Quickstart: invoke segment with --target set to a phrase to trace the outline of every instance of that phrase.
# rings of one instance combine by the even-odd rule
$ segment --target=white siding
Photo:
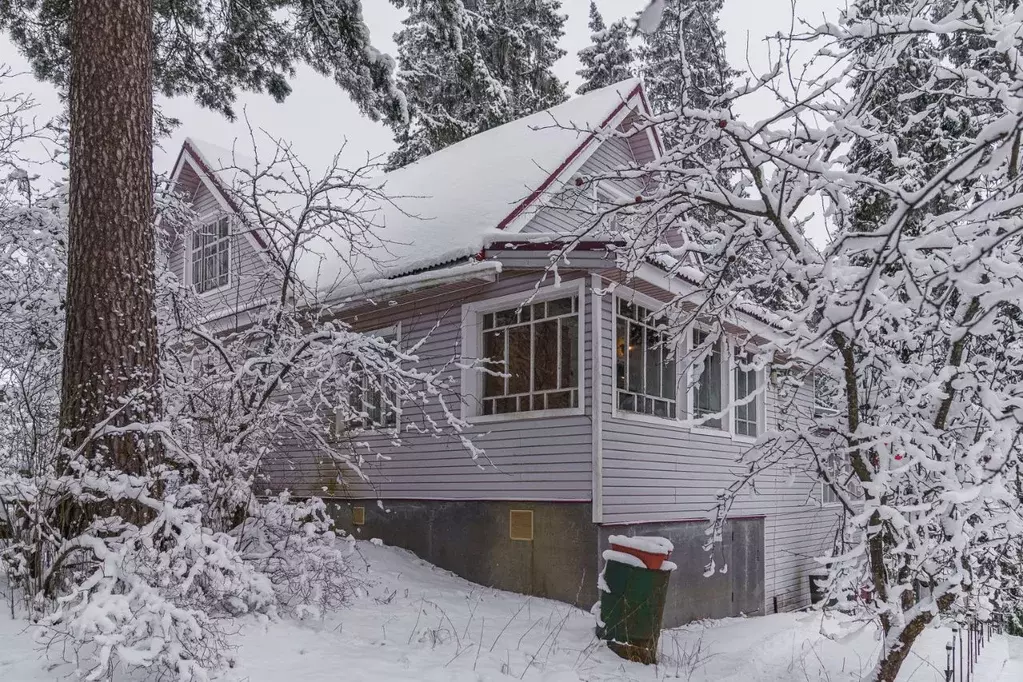
[[[238,233],[233,236],[230,247],[230,282],[227,287],[200,295],[209,312],[243,310],[276,295],[278,278],[274,275],[276,271],[254,246],[251,237]],[[178,179],[178,191],[190,199],[199,218],[203,220],[214,219],[227,213],[219,201],[186,160]],[[184,283],[188,285],[186,259],[191,257],[189,236],[180,229],[172,229],[167,236],[168,259],[171,270]],[[234,221],[231,228],[237,232],[240,226]]]
[[[696,433],[675,425],[663,425],[612,414],[615,357],[612,297],[604,296],[602,314],[604,320],[602,340],[603,372],[601,404],[603,408],[602,479],[602,524],[710,519],[714,512],[717,492],[730,486],[744,469],[736,463],[742,452],[752,446],[723,434]],[[758,476],[754,488],[740,493],[729,515],[733,517],[762,516],[765,520],[765,580],[767,612],[772,612],[776,597],[779,611],[805,606],[808,600],[808,572],[818,565],[812,559],[823,554],[829,547],[839,523],[839,508],[821,508],[818,486],[804,473],[778,469]],[[779,420],[797,419],[810,413],[812,397],[809,385],[790,398],[783,398],[770,389],[766,404],[767,427],[772,429]],[[813,466],[808,456],[806,463],[807,471]]]
[[[591,378],[588,329],[590,316],[587,293],[583,298],[584,380],[581,396],[585,414],[565,417],[484,422],[467,435],[487,453],[475,462],[453,434],[439,437],[431,433],[415,433],[413,425],[427,430],[427,416],[442,424],[445,416],[435,401],[424,413],[418,408],[404,408],[400,423],[404,441],[401,447],[394,447],[383,434],[359,438],[369,444],[358,451],[372,453],[362,467],[371,478],[371,486],[360,483],[349,472],[343,476],[343,485],[337,484],[337,466],[310,453],[285,446],[266,469],[274,488],[287,487],[299,495],[325,495],[363,498],[537,500],[557,501],[590,500],[592,436],[589,376]],[[409,346],[430,335],[419,351],[424,372],[444,367],[450,389],[446,397],[454,412],[459,408],[460,370],[451,363],[461,353],[461,304],[531,290],[540,273],[534,273],[507,277],[496,283],[449,289],[439,296],[410,297],[395,305],[382,304],[379,309],[359,312],[355,324],[366,330],[385,328],[401,322],[403,344]],[[563,273],[566,293],[576,293],[579,273]]]

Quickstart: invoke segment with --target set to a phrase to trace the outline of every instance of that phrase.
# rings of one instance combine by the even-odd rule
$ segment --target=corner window
[[[758,373],[752,366],[753,359],[750,354],[736,350],[735,355],[734,383],[735,389],[734,427],[736,436],[758,437],[759,433],[759,406],[762,396],[748,397],[756,393],[758,386]],[[748,398],[748,402],[741,402]]]
[[[698,376],[694,376],[693,395],[693,416],[698,419],[704,419],[699,426],[706,428],[724,429],[721,417],[708,417],[722,412],[723,398],[723,384],[722,379],[723,357],[721,339],[717,339],[703,357],[702,370]],[[692,344],[695,351],[709,342],[710,335],[700,330],[693,330]]]
[[[579,298],[574,296],[554,299],[482,314],[482,354],[490,363],[483,378],[482,415],[492,415],[579,407],[580,402],[579,351]]]
[[[193,233],[191,253],[191,283],[197,293],[203,293],[226,286],[229,282],[230,248],[230,225],[228,217],[223,217],[215,221],[204,225]]]
[[[652,319],[652,312],[649,308],[618,299],[616,322],[616,399],[618,410],[675,419],[677,414],[676,381],[676,360],[669,343],[669,338],[664,331],[665,321],[664,317]]]
[[[397,394],[392,384],[384,374],[356,363],[353,369],[353,378],[349,386],[348,403],[350,419],[349,426],[366,429],[397,426],[398,417]],[[398,338],[397,331],[379,335],[381,339],[388,343],[394,343]]]

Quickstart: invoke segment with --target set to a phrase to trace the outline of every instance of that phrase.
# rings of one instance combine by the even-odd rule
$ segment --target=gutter
[[[383,278],[341,288],[332,293],[323,305],[330,306],[343,305],[355,302],[372,302],[376,298],[394,294],[404,294],[441,285],[467,281],[494,282],[502,269],[502,264],[497,261],[485,261],[468,263],[438,270],[430,270],[395,278]]]

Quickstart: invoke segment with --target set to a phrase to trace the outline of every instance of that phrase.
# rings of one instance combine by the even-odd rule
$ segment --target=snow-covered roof
[[[382,202],[372,209],[375,236],[383,246],[372,253],[337,259],[335,244],[311,245],[298,266],[298,274],[306,284],[322,292],[384,277],[394,277],[474,255],[495,241],[506,240],[522,226],[544,192],[556,184],[559,177],[589,156],[597,145],[593,132],[611,124],[621,114],[641,104],[641,87],[638,79],[632,79],[573,98],[556,106],[481,133],[377,178],[392,203]],[[229,187],[237,180],[233,172],[221,170],[256,163],[220,146],[190,138],[186,143],[206,173],[212,173],[219,185]]]

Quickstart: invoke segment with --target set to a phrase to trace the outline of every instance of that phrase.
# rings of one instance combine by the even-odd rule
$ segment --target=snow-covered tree
[[[591,1],[589,12],[589,27],[591,34],[591,44],[579,51],[579,59],[583,66],[577,73],[584,81],[576,90],[578,95],[625,80],[633,75],[634,54],[629,44],[629,28],[624,17],[607,27],[595,3]]]
[[[565,21],[558,0],[468,0],[462,3],[458,24],[461,28],[458,40],[450,29],[450,5],[423,2],[413,5],[401,31],[396,35],[399,57],[398,84],[408,100],[409,124],[397,132],[398,149],[389,157],[388,168],[400,167],[466,138],[496,126],[560,103],[566,98],[565,85],[553,74],[552,66],[565,52],[558,47]]]
[[[830,488],[847,512],[842,548],[822,559],[830,571],[833,598],[880,631],[883,645],[869,680],[894,682],[921,632],[934,620],[973,621],[1006,616],[1019,609],[1018,575],[1006,557],[1019,557],[1023,539],[1020,493],[1023,329],[1018,311],[1023,269],[1023,217],[1020,140],[1023,135],[1023,79],[1017,35],[1021,25],[1015,3],[952,3],[924,0],[910,3],[863,3],[800,39],[819,43],[819,50],[810,64],[793,64],[784,38],[775,53],[783,57],[746,93],[776,100],[773,112],[758,105],[757,123],[745,121],[710,98],[703,107],[687,100],[661,114],[679,133],[665,157],[642,171],[656,180],[640,201],[613,207],[619,218],[593,227],[633,247],[619,252],[625,268],[652,260],[696,283],[696,291],[670,304],[670,316],[680,338],[698,320],[716,338],[755,316],[765,321],[740,340],[759,347],[751,364],[772,367],[772,380],[781,395],[780,419],[740,458],[748,473],[722,494],[717,523],[723,519],[738,493],[763,475],[808,476]],[[817,381],[830,388],[834,408],[797,417],[799,388]],[[757,289],[771,280],[790,290],[790,306],[766,312]],[[752,249],[763,255],[764,267],[744,272],[740,255]],[[806,237],[808,225],[831,233],[827,245],[815,246]],[[702,239],[681,241],[674,230],[701,230]]]
[[[381,245],[374,237],[375,206],[388,200],[370,167],[345,170],[336,162],[318,175],[303,166],[286,145],[274,142],[271,157],[225,169],[237,178],[231,198],[242,209],[238,230],[257,230],[270,244],[269,280],[278,288],[269,302],[254,301],[249,325],[231,331],[208,321],[200,298],[161,265],[156,289],[165,418],[158,422],[119,424],[117,406],[73,449],[63,448],[56,425],[64,318],[62,285],[66,277],[66,199],[40,200],[32,190],[32,175],[16,165],[18,126],[18,99],[10,99],[0,118],[0,164],[12,170],[0,193],[0,294],[0,528],[0,573],[7,578],[7,595],[29,605],[55,649],[73,654],[84,677],[115,680],[137,668],[186,679],[202,679],[232,662],[224,637],[225,618],[252,612],[301,616],[342,604],[350,594],[348,544],[336,536],[324,504],[315,498],[296,503],[285,496],[266,498],[265,460],[284,438],[295,439],[322,461],[334,463],[337,479],[363,476],[361,463],[370,456],[359,435],[368,428],[391,429],[396,443],[402,435],[380,417],[379,407],[351,399],[350,386],[361,385],[389,410],[410,410],[436,400],[448,418],[420,426],[476,455],[480,454],[462,433],[465,423],[443,403],[445,369],[420,370],[416,345],[400,345],[356,330],[344,320],[344,302],[328,302],[298,274],[304,259],[345,259],[355,251]],[[90,440],[135,430],[162,441],[165,452],[161,461],[139,473],[85,456]],[[200,223],[185,200],[167,189],[157,194],[161,230],[194,230]],[[58,523],[67,507],[104,511],[76,524]]]
[[[173,0],[152,3],[153,68],[152,75],[154,90],[166,96],[190,96],[201,105],[233,118],[235,114],[234,104],[241,89],[265,93],[280,102],[292,91],[289,83],[301,63],[333,78],[368,117],[396,122],[404,120],[403,99],[393,83],[393,60],[373,47],[363,16],[361,0],[253,0],[240,5],[229,0]],[[0,30],[7,31],[29,60],[37,77],[67,89],[70,81],[73,2],[6,2],[0,9]],[[450,7],[457,0],[444,0],[438,4]]]
[[[642,32],[643,41],[638,50],[639,70],[643,77],[650,103],[656,113],[671,111],[685,105],[703,108],[709,108],[730,89],[732,81],[738,73],[729,66],[726,56],[724,34],[718,24],[719,14],[724,0],[662,0],[660,20],[655,29]]]

